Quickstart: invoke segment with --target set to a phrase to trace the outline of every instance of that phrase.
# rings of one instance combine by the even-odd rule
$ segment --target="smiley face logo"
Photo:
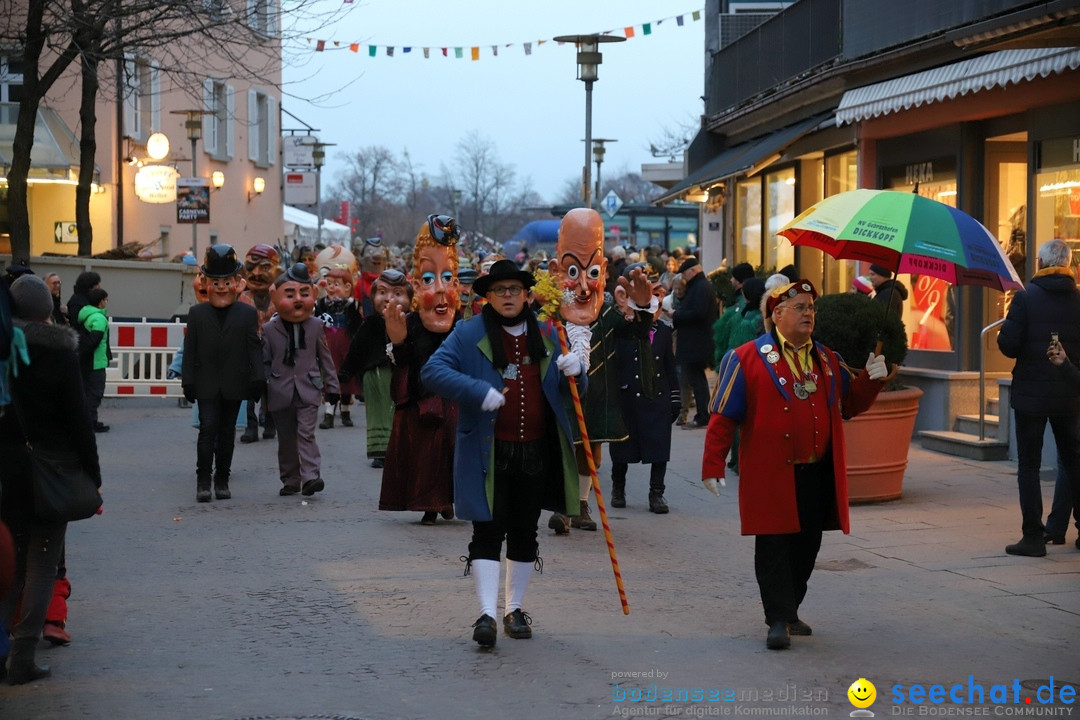
[[[876,688],[872,683],[864,678],[858,678],[849,688],[847,694],[849,700],[852,705],[857,708],[864,709],[872,705],[876,699]]]

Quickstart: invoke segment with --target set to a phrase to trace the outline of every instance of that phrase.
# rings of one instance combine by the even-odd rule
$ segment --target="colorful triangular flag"
[[[351,43],[349,47],[350,51],[357,53],[359,49],[359,44],[357,43]]]
[[[317,43],[316,48],[316,52],[323,52],[325,48],[325,41],[323,40],[318,40]]]
[[[368,47],[368,51],[369,57],[376,57],[377,51],[377,46],[373,45],[369,45]]]
[[[524,49],[524,53],[528,56],[532,54],[532,43],[527,42],[523,44]]]
[[[680,15],[676,17],[676,19],[677,25],[680,27],[684,26],[684,19],[682,15]]]
[[[394,47],[392,46],[387,46],[386,50],[386,54],[389,58],[394,56]]]
[[[471,46],[471,59],[474,61],[478,61],[480,57],[480,48],[477,46]]]
[[[644,23],[642,27],[643,33],[643,35],[650,35],[652,31],[651,28],[651,23]]]
[[[633,26],[628,26],[624,28],[624,34],[627,39],[635,37],[635,32]]]

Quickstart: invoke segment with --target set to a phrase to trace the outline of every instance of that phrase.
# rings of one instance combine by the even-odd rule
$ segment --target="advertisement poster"
[[[177,223],[182,224],[208,224],[210,220],[210,187],[208,178],[180,178],[177,182]]]

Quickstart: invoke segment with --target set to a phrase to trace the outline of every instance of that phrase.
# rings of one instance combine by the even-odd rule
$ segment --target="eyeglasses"
[[[488,292],[497,296],[502,297],[510,296],[515,297],[519,296],[524,290],[523,286],[515,285],[513,286],[502,286],[490,288]]]
[[[447,246],[451,246],[456,245],[459,237],[459,231],[454,218],[446,215],[441,215],[433,214],[428,216],[427,220],[430,233],[433,239],[440,244]]]
[[[788,305],[790,304],[781,305],[780,307],[793,310],[799,314],[804,314],[808,312],[812,314],[816,313],[816,308],[814,304],[807,304],[799,303],[801,304]]]

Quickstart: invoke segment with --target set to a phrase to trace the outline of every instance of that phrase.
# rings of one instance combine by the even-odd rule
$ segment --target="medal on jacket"
[[[776,364],[780,358],[780,354],[774,350],[772,350],[766,355],[766,359],[768,363],[772,364]]]
[[[803,382],[803,386],[808,393],[812,393],[816,391],[817,386],[815,381],[808,376]]]
[[[505,369],[502,374],[503,378],[507,380],[513,380],[517,379],[518,375],[519,368],[517,364],[513,363],[509,363]]]
[[[793,384],[793,390],[796,397],[801,400],[805,400],[809,397],[809,393],[807,389],[803,383],[797,382]]]

